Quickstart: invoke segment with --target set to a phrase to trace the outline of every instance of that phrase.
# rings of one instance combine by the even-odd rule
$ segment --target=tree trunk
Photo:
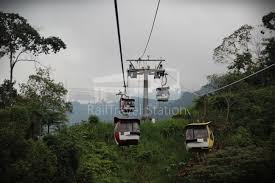
[[[47,127],[47,132],[49,135],[50,131],[50,124],[48,122]]]
[[[13,81],[13,70],[14,66],[12,56],[12,51],[10,54],[10,83],[14,82]]]
[[[10,83],[14,82],[13,81],[13,67],[11,67],[10,70]],[[12,85],[11,84],[11,86],[12,86]]]
[[[230,99],[225,98],[227,104],[227,108],[226,121],[227,123],[229,120],[230,106],[230,100],[229,102]]]
[[[13,70],[14,66],[13,59],[12,60],[13,55],[11,51],[10,56],[10,75],[9,90],[9,96],[10,104],[11,106],[13,102],[12,102],[14,98],[13,97],[12,92],[13,94],[13,83],[12,85],[13,81]]]
[[[204,98],[204,119],[202,120],[207,121],[208,119],[208,98],[206,95]]]

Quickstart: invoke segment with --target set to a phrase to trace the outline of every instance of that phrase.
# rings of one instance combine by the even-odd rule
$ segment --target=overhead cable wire
[[[154,27],[158,11],[160,3],[160,0],[158,0],[158,2],[154,17],[152,26],[150,32],[146,45],[144,50],[140,58],[142,58],[146,52],[147,49],[150,41],[151,37]]]
[[[124,72],[123,57],[122,50],[121,41],[120,30],[119,23],[118,8],[117,4],[117,0],[114,0],[115,9],[116,17],[117,28],[118,36],[119,45],[120,55],[121,64],[123,79],[123,86],[126,92],[126,87],[125,76]]]
[[[275,64],[271,64],[273,65],[270,65],[260,70],[258,70],[258,71],[247,76],[238,80],[226,85],[212,91],[205,93],[207,94],[200,95],[198,96],[202,96],[217,92],[218,91],[219,91],[233,85],[242,81],[255,75],[268,69],[274,66],[275,66]]]

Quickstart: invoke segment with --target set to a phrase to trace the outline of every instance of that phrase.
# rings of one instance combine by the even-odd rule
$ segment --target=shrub
[[[99,122],[99,118],[95,115],[90,115],[88,119],[88,122],[91,124],[97,124]]]

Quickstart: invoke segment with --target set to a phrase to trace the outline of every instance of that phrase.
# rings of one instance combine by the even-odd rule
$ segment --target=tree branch
[[[37,63],[41,66],[45,68],[49,68],[46,66],[45,66],[38,61],[34,59],[20,59],[16,61],[19,62],[32,62]]]
[[[14,68],[14,66],[19,60],[19,56],[23,53],[27,51],[27,47],[28,49],[29,47],[33,42],[34,44],[34,40],[30,42],[25,48],[21,50],[14,61],[13,66]]]
[[[17,62],[33,62],[40,63],[40,62],[34,59],[18,59]]]
[[[22,49],[19,54],[18,54],[16,58],[12,64],[12,67],[14,67],[14,66],[18,61],[20,55],[26,51],[26,49]]]

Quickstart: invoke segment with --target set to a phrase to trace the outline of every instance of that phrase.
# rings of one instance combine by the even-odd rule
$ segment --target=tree
[[[263,21],[264,26],[270,29],[275,30],[275,13],[272,12],[266,15],[262,18],[262,23]]]
[[[229,84],[242,78],[242,76],[240,73],[236,72],[230,73],[232,72],[227,72],[229,73],[221,74],[215,74],[207,76],[208,83],[207,86],[212,89],[210,91],[220,88]],[[236,85],[234,85],[230,86],[230,90],[233,91],[238,91],[241,89],[245,89],[248,87],[246,82],[245,81],[241,81],[243,82],[240,82]]]
[[[250,39],[251,32],[253,28],[252,26],[247,25],[243,25],[237,30],[233,33],[227,37],[224,38],[222,44],[215,48],[214,51],[213,58],[216,62],[221,63],[230,63],[235,59],[236,59],[237,54],[241,54],[248,51],[249,50],[248,43]]]
[[[35,75],[30,75],[27,84],[20,84],[20,90],[22,94],[23,101],[32,113],[33,112],[37,113],[41,116],[40,121],[48,126],[48,132],[51,125],[58,125],[64,123],[67,119],[66,113],[72,111],[72,106],[70,102],[65,101],[64,97],[67,93],[67,91],[64,87],[62,83],[55,83],[53,79],[50,78],[49,69],[42,69],[40,67]]]
[[[14,86],[14,82],[12,83],[11,84],[9,80],[4,80],[3,84],[1,85],[0,86],[0,109],[2,108],[9,107],[15,103],[15,98],[17,95],[17,90],[12,86]]]
[[[273,31],[273,34],[271,33],[273,36],[270,38],[266,40],[268,41],[264,43],[265,47],[265,49],[261,52],[264,58],[264,61],[261,66],[264,67],[269,66],[273,64],[275,64],[275,39],[274,34],[275,26],[275,13],[271,12],[263,17],[262,20],[265,27],[270,30]],[[273,67],[268,70],[265,75],[267,82],[273,81],[275,80],[274,75],[275,68]]]
[[[261,65],[262,68],[269,66],[273,64],[275,64],[275,39],[274,37],[270,39],[269,39],[264,50],[262,52],[264,59],[264,60]],[[269,84],[274,83],[275,79],[274,75],[275,69],[275,67],[272,67],[266,71],[262,74],[263,78],[263,80],[262,78],[264,84]]]
[[[66,47],[65,43],[61,39],[57,37],[50,37],[46,38],[41,36],[27,21],[26,19],[17,14],[11,13],[6,13],[0,12],[0,58],[6,55],[9,57],[10,71],[10,83],[14,82],[13,81],[13,72],[15,65],[19,62],[39,62],[35,59],[25,59],[22,55],[32,55],[36,56],[42,53],[47,54],[52,52],[56,53],[60,51],[61,49],[65,49]]]
[[[246,52],[242,54],[237,54],[235,59],[234,59],[233,63],[228,66],[229,71],[230,70],[234,70],[232,71],[234,72],[240,73],[251,72],[253,68],[252,56],[251,53],[247,52]]]
[[[275,24],[274,26],[275,14],[271,13],[262,18],[263,24],[259,25],[253,27],[249,25],[244,25],[230,35],[224,38],[222,42],[219,46],[214,49],[213,58],[217,63],[225,63],[230,64],[228,68],[232,69],[232,65],[242,65],[241,60],[246,61],[242,58],[248,59],[249,63],[244,63],[244,65],[249,64],[249,69],[253,68],[250,66],[259,66],[263,60],[263,51],[265,48],[267,43],[270,38],[274,37]]]
[[[230,90],[226,92],[221,93],[223,94],[218,94],[210,98],[211,99],[209,105],[210,105],[209,107],[213,109],[213,108],[220,111],[225,111],[225,124],[228,128],[230,124],[229,125],[230,112],[232,108],[236,102],[236,97]]]

